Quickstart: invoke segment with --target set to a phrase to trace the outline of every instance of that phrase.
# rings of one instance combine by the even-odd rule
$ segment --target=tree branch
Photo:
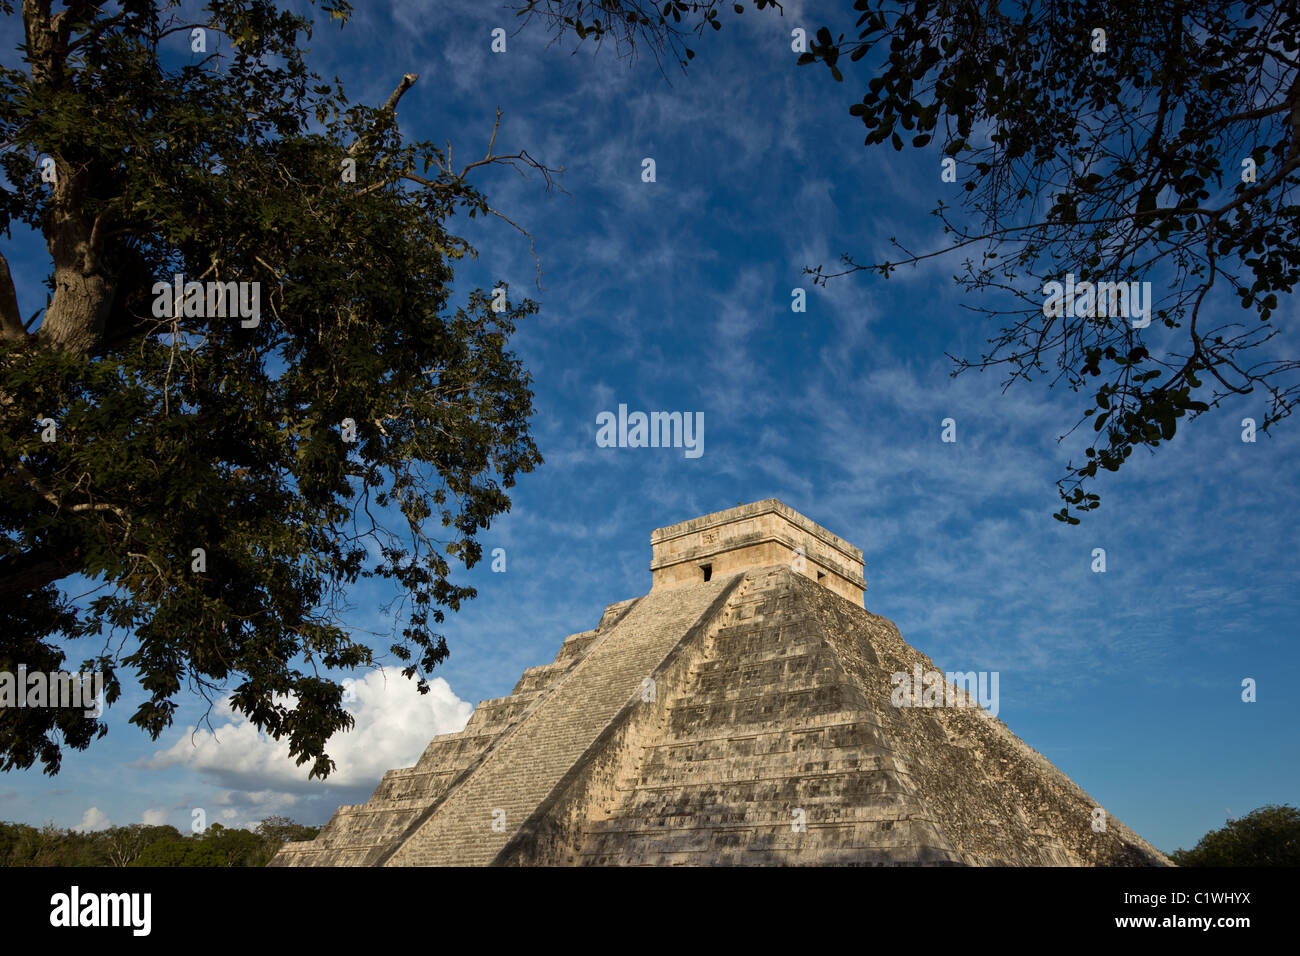
[[[34,490],[58,509],[74,513],[109,511],[114,513],[124,520],[128,520],[126,514],[118,506],[108,503],[83,503],[69,506],[65,506],[55,493],[51,490],[21,461],[14,461],[13,470]]]
[[[26,330],[20,314],[14,285],[8,262],[4,255],[0,253],[0,339],[10,342],[27,342],[31,337]]]
[[[400,99],[406,91],[410,89],[418,79],[418,74],[405,73],[397,87],[382,107],[382,112],[394,112]],[[348,155],[355,155],[361,145],[363,137],[359,137],[348,149]]]
[[[64,551],[57,551],[48,548],[33,552],[26,552],[19,556],[0,560],[0,600],[16,595],[29,594],[53,582],[78,572],[82,569],[80,552],[75,547]]]

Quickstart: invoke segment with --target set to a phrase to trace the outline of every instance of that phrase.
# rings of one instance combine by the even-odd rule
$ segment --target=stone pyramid
[[[481,702],[463,731],[434,738],[414,767],[388,771],[366,804],[341,807],[314,841],[286,844],[273,865],[930,865],[1169,865],[1163,855],[1102,809],[1078,786],[962,691],[948,686],[947,706],[922,706],[920,696],[899,700],[896,675],[937,671],[930,659],[907,644],[893,623],[863,609],[862,551],[772,498],[653,531],[651,593],[608,606],[596,628],[566,637],[553,663],[525,670],[510,696]]]

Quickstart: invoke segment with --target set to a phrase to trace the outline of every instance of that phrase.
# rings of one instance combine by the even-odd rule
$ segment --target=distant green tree
[[[162,838],[145,848],[130,865],[144,867],[256,867],[265,866],[282,845],[280,841],[246,829],[225,827],[220,824],[212,824],[203,833],[185,837],[173,831],[175,835]],[[288,825],[297,826],[291,820]]]
[[[102,838],[110,865],[122,867],[130,865],[142,852],[154,843],[164,839],[180,839],[179,831],[170,826],[156,826],[137,823],[126,826],[110,828],[102,833]]]
[[[29,866],[105,867],[112,866],[161,867],[265,867],[287,840],[311,840],[320,829],[302,825],[284,816],[272,816],[260,823],[254,831],[214,824],[200,834],[186,835],[171,826],[136,824],[92,832],[81,832],[48,824],[39,828],[19,823],[0,822],[0,866],[18,867]]]
[[[230,867],[259,866],[265,865],[269,849],[265,840],[256,833],[240,828],[227,828],[215,823],[197,840],[208,844],[223,862],[219,865]]]
[[[38,828],[18,823],[0,823],[0,865],[17,867],[26,866],[52,867],[103,866],[111,865],[108,839],[105,832],[81,832],[57,827],[50,823]]]
[[[222,826],[214,823],[203,835],[166,837],[153,843],[142,851],[130,865],[140,867],[225,867],[231,865],[222,845]]]
[[[320,828],[299,824],[290,818],[282,816],[272,816],[263,820],[256,828],[256,832],[261,836],[281,846],[284,842],[313,840],[319,833]]]
[[[1300,866],[1300,810],[1288,805],[1267,805],[1239,818],[1230,821],[1222,828],[1210,831],[1190,850],[1179,849],[1168,855],[1177,865],[1190,867],[1283,866]]]
[[[142,851],[129,865],[133,867],[175,867],[199,865],[220,866],[219,857],[215,852],[209,853],[209,861],[205,863],[190,862],[197,858],[194,841],[178,834],[175,838],[169,837],[156,841]]]
[[[30,825],[4,822],[0,824],[0,866],[31,866],[37,851],[38,830]]]
[[[30,865],[46,867],[98,866],[107,864],[107,857],[103,850],[100,833],[94,832],[89,833],[55,827],[52,823],[41,827],[37,839],[37,850]]]

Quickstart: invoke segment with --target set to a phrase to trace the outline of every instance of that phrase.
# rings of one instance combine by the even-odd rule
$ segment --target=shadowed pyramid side
[[[1112,817],[1103,833],[1092,830],[1094,802],[1068,778],[972,702],[938,708],[892,706],[893,673],[936,669],[930,659],[905,643],[892,623],[855,606],[786,567],[747,572],[745,587],[734,592],[716,627],[683,644],[675,669],[656,674],[660,703],[643,706],[565,781],[566,785],[495,861],[522,864],[654,865],[1163,865],[1168,860]]]
[[[896,707],[891,704],[895,673],[940,671],[933,661],[906,642],[893,622],[842,601],[827,600],[825,592],[795,584],[847,673],[854,679],[899,753],[906,755],[909,774],[928,814],[967,863],[981,865],[1172,866],[1166,856],[1108,813],[1104,830],[1093,830],[1094,811],[1100,806],[1081,787],[1013,733],[1000,719],[986,714],[973,700],[968,706]]]

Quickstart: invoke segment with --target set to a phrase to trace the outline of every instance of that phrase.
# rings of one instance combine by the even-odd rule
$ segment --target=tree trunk
[[[78,265],[56,265],[54,269],[55,289],[39,330],[39,341],[44,346],[81,355],[94,353],[102,341],[113,296],[113,288],[103,274],[86,274]],[[61,262],[56,255],[55,263]]]
[[[86,212],[90,191],[89,172],[51,151],[57,173],[43,229],[54,266],[55,290],[37,335],[40,345],[82,355],[94,353],[103,339],[114,290],[111,278],[104,273],[100,256],[102,239]],[[22,7],[33,85],[60,88],[66,85],[64,68],[70,25],[68,10],[51,16],[50,0],[23,0]]]

